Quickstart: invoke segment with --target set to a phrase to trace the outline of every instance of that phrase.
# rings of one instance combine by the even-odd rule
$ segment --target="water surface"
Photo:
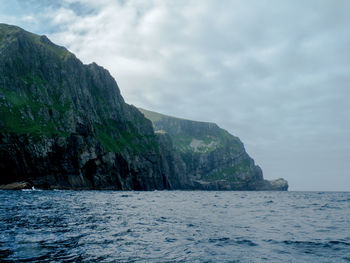
[[[94,261],[101,262],[350,262],[350,192],[217,192],[195,191],[121,192],[109,191],[0,191],[0,262],[90,262]]]

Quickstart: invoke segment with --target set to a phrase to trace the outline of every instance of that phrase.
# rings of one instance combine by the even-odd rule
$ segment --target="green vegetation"
[[[68,50],[63,47],[61,47],[51,43],[48,44],[40,42],[40,40],[38,39],[41,44],[42,45],[43,45],[49,50],[56,55],[61,59],[66,59],[74,55],[68,51]]]
[[[33,85],[33,84],[41,89],[41,91],[44,91],[43,86],[43,85],[48,84],[45,80],[41,78],[42,77],[36,74],[27,74],[23,76],[20,76],[20,79],[29,86]]]
[[[102,144],[107,151],[114,152],[121,152],[122,150],[122,149],[118,143],[112,136],[107,133],[105,128],[103,126],[96,123],[94,126],[95,126],[96,132],[96,137],[98,141]]]
[[[234,166],[224,167],[226,168],[221,168],[219,171],[202,176],[201,180],[209,181],[224,180],[232,182],[238,181],[238,179],[236,175],[244,173],[247,173],[249,169],[251,166],[251,160],[249,159],[245,159],[240,163]]]
[[[196,154],[201,153],[209,153],[219,148],[230,147],[231,151],[241,152],[243,145],[239,139],[239,138],[232,135],[225,130],[212,123],[192,121],[165,115],[139,108],[139,109],[145,116],[147,118],[152,121],[155,130],[163,130],[169,134],[173,142],[175,149],[181,153],[191,152]],[[192,129],[188,129],[186,125],[191,125],[188,127],[195,127]]]
[[[2,122],[0,130],[20,134],[30,134],[37,137],[40,136],[54,136],[52,135],[68,136],[68,132],[64,131],[59,127],[60,123],[55,122],[52,118],[45,118],[43,112],[48,113],[45,115],[51,115],[54,111],[58,112],[61,117],[68,111],[72,109],[72,105],[69,100],[62,104],[59,101],[59,95],[55,94],[52,98],[52,105],[46,104],[39,101],[35,96],[28,91],[23,94],[18,94],[17,92],[0,87],[0,93],[5,97],[0,100],[0,118]],[[34,85],[44,92],[44,87],[45,81],[41,79],[37,74],[33,76],[27,76],[20,78],[28,85],[36,84]]]
[[[181,152],[185,152],[192,151],[194,150],[190,147],[191,140],[192,142],[193,137],[189,136],[181,135],[177,135],[179,136],[171,136],[175,149]]]
[[[7,38],[8,35],[13,35],[20,31],[21,29],[19,27],[11,26],[4,24],[0,24],[0,48],[4,47],[5,45],[5,40],[7,40]],[[12,40],[10,39],[8,39],[8,40]]]
[[[68,50],[63,47],[58,46],[48,41],[40,41],[45,37],[41,38],[41,36],[40,36],[24,30],[16,26],[8,25],[0,23],[0,48],[2,48],[6,46],[6,42],[8,41],[10,42],[16,40],[17,36],[21,33],[26,35],[27,36],[29,40],[38,45],[46,46],[45,47],[46,49],[53,53],[57,56],[62,59],[72,56],[74,56]]]
[[[133,128],[135,126],[131,123],[120,123],[114,120],[110,120],[104,121],[103,124],[94,123],[94,127],[96,131],[96,137],[98,140],[104,147],[107,151],[124,153],[122,152],[128,151],[135,154],[144,153],[152,151],[158,151],[158,143],[155,135],[142,135]]]
[[[242,146],[240,140],[236,137],[231,135],[223,129],[216,128],[220,130],[217,136],[211,135],[191,136],[183,133],[175,134],[170,134],[174,144],[174,146],[178,151],[182,152],[209,153],[217,149],[222,147],[229,146],[234,148],[241,152]]]
[[[35,137],[46,136],[50,137],[56,135],[67,137],[69,134],[68,132],[62,131],[57,128],[57,124],[51,120],[46,121],[42,118],[35,117],[35,119],[25,118],[23,114],[23,108],[18,106],[8,106],[0,105],[0,117],[2,124],[0,127],[0,131],[10,132],[20,134],[30,134]]]
[[[209,153],[214,150],[222,146],[221,142],[217,141],[216,139],[211,136],[205,136],[197,137],[182,135],[178,135],[174,136],[175,135],[171,136],[174,144],[174,146],[178,151],[183,152],[194,152],[192,151],[199,153]],[[191,143],[195,142],[196,140],[199,144],[198,147],[194,147]]]
[[[24,30],[23,31],[29,38],[34,44],[45,46],[46,49],[53,53],[61,59],[63,59],[67,57],[74,56],[65,48],[54,44],[45,36],[40,36]]]
[[[97,101],[103,105],[105,104],[104,98],[103,97],[100,91],[95,85],[91,85],[90,87],[91,91],[91,93]]]

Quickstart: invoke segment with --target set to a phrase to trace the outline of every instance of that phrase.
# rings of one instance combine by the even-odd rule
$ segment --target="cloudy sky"
[[[127,103],[170,115],[196,120],[215,122],[224,129],[241,138],[248,152],[263,169],[265,178],[269,179],[283,177],[289,181],[291,190],[350,190],[350,4],[349,0],[304,0],[281,1],[277,0],[221,0],[166,1],[160,0],[57,0],[0,0],[0,22],[18,25],[31,32],[47,35],[55,43],[65,46],[85,63],[95,62],[108,69],[116,79]]]

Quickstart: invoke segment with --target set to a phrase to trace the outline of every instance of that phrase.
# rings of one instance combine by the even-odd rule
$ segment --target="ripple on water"
[[[264,192],[224,192],[178,191],[136,192],[90,191],[0,191],[0,262],[36,261],[41,262],[189,262],[350,262],[350,208],[349,203],[350,193]]]

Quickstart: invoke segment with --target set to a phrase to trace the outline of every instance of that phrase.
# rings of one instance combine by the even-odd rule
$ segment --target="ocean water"
[[[318,262],[350,262],[350,192],[222,192],[188,191],[122,192],[108,191],[0,191],[0,262]]]

